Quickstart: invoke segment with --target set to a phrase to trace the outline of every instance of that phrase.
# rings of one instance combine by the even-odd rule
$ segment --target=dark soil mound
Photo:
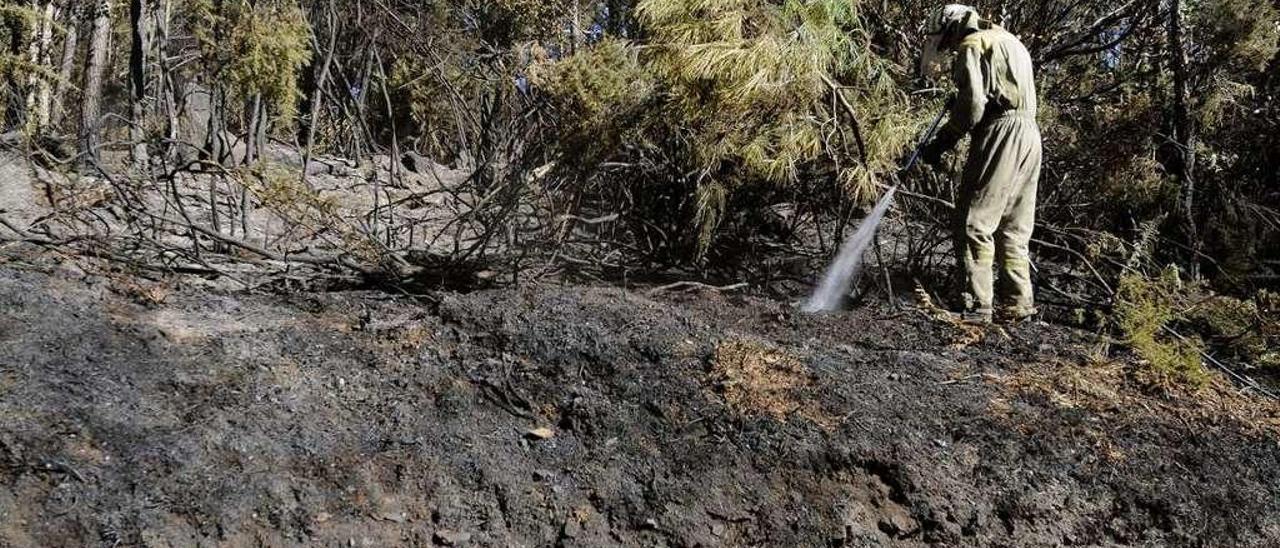
[[[7,269],[0,272],[0,539],[4,546],[142,545],[147,546],[690,545],[1280,545],[1280,449],[1276,409],[1217,385],[1193,397],[1145,388],[1085,335],[1040,324],[974,334],[915,311],[862,310],[828,317],[803,317],[782,303],[705,294],[652,298],[611,288],[534,287],[412,299],[371,294],[219,295],[97,277]]]

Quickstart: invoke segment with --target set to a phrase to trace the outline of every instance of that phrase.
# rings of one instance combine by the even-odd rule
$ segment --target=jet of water
[[[862,265],[863,257],[886,213],[891,206],[897,190],[896,187],[889,190],[867,217],[862,220],[855,234],[844,243],[836,259],[827,270],[821,283],[815,290],[804,309],[808,313],[831,311],[838,309],[852,282],[857,277]]]
[[[813,313],[837,310],[859,272],[865,251],[872,241],[886,213],[891,206],[897,191],[897,186],[889,189],[869,215],[863,219],[854,235],[844,243],[836,259],[827,270],[821,284],[817,287],[804,308],[804,312]],[[920,158],[925,143],[929,142],[937,132],[943,118],[952,106],[953,99],[948,101],[933,121],[926,134],[919,143],[900,173],[904,174],[913,168]]]

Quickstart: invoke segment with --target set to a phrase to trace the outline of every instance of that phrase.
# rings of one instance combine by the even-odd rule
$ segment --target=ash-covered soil
[[[972,333],[914,310],[865,309],[823,317],[802,316],[785,303],[707,293],[649,295],[612,288],[542,286],[413,297],[368,293],[274,295],[227,294],[68,269],[0,268],[0,546],[777,546],[1280,545],[1280,410],[1220,384],[1194,394],[1137,382],[1126,359],[1088,334],[1040,324]]]

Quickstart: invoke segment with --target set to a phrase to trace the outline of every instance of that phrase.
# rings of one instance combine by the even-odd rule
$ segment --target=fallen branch
[[[558,220],[562,222],[575,221],[589,225],[595,225],[607,223],[615,221],[619,219],[620,215],[616,213],[612,214],[590,219],[574,215],[567,214],[559,216]]]
[[[1280,401],[1280,397],[1263,387],[1255,380],[1239,373],[1227,366],[1204,350],[1200,350],[1199,353],[1203,359],[1222,371],[1238,383],[1242,385],[1248,390],[1253,390],[1266,397],[1275,400]],[[1185,343],[1191,343],[1189,339],[1168,326],[1162,326],[1163,331]]]
[[[14,238],[12,237],[0,236],[0,241],[9,242],[20,242],[33,244],[43,246],[59,246],[70,242],[70,240],[63,241],[59,241],[48,238],[41,237],[30,233],[13,224],[5,218],[0,217],[0,225],[15,233],[18,237]]]
[[[143,212],[156,221],[170,224],[176,226],[188,228],[205,236],[230,246],[235,247],[265,258],[285,263],[293,262],[321,266],[335,266],[348,268],[364,273],[370,273],[367,269],[359,265],[346,255],[328,256],[304,255],[287,255],[271,251],[241,240],[224,235],[195,223],[189,223],[168,218],[148,212]]]
[[[747,288],[750,284],[745,282],[724,286],[714,286],[698,282],[688,281],[682,281],[658,287],[648,291],[648,295],[654,295],[665,292],[671,291],[693,289],[700,289],[721,292],[721,293],[735,291]]]
[[[913,192],[898,186],[896,192],[897,194],[930,202],[944,206],[949,209],[955,209],[955,204],[946,200],[932,196]],[[887,190],[895,188],[894,186],[877,182],[876,185],[882,189]]]
[[[1087,257],[1082,253],[1068,247],[1033,238],[1032,242],[1041,246],[1065,252],[1071,254],[1081,261],[1091,272],[1107,294],[1114,296],[1115,292],[1110,285]]]

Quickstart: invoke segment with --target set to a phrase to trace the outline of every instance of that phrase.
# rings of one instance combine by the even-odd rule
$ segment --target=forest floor
[[[414,296],[367,292],[264,294],[208,291],[186,283],[148,281],[84,264],[52,264],[9,249],[0,262],[0,546],[588,546],[1163,545],[1272,546],[1280,544],[1280,408],[1219,383],[1195,394],[1138,382],[1130,360],[1089,333],[1038,323],[977,331],[933,318],[927,311],[868,308],[824,316],[800,315],[789,303],[708,292],[654,294],[615,288],[548,285]]]

